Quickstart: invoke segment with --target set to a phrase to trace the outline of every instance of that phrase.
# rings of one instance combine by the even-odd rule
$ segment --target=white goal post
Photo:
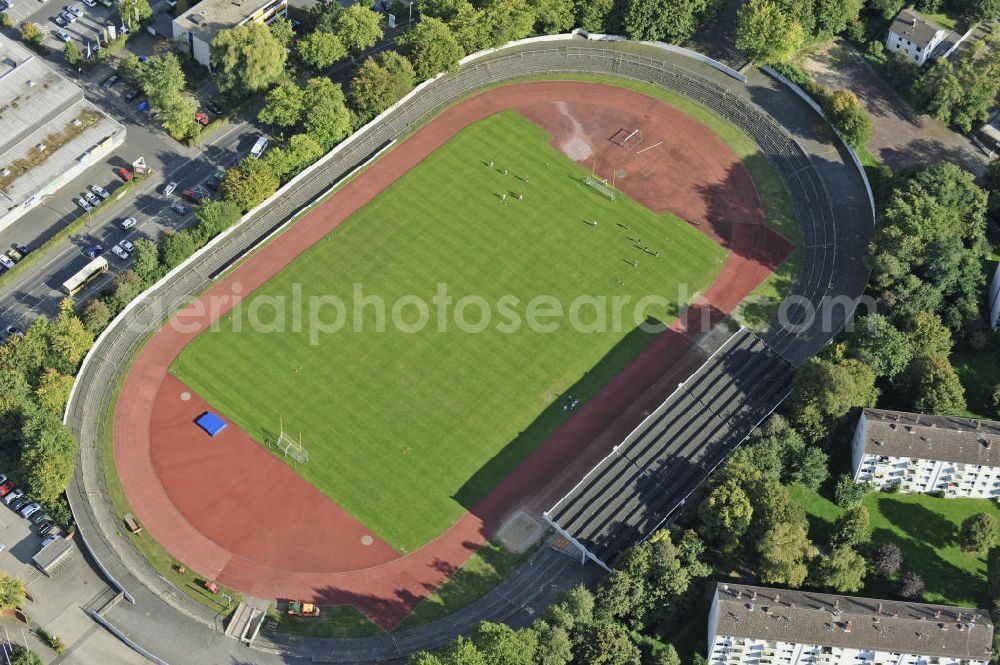
[[[301,463],[307,463],[309,460],[309,454],[301,442],[301,434],[299,440],[296,440],[282,429],[277,438],[272,441],[272,445],[285,457],[289,457],[295,461]]]

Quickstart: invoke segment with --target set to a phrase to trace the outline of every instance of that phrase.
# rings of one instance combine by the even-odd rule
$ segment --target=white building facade
[[[800,591],[740,585],[718,584],[710,611],[708,631],[709,662],[713,665],[988,665],[991,656],[993,627],[988,614],[981,610],[868,599]]]
[[[859,418],[852,442],[853,475],[856,482],[872,484],[878,490],[898,489],[902,493],[940,493],[947,497],[990,499],[1000,496],[1000,422],[945,416],[933,416],[875,409],[864,409]]]
[[[948,31],[930,21],[920,14],[910,9],[902,9],[891,24],[885,43],[886,48],[891,51],[905,54],[912,61],[919,66],[923,65],[936,48],[948,36]]]

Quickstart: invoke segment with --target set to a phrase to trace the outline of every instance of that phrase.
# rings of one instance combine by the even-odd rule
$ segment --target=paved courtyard
[[[872,118],[873,136],[867,148],[881,161],[895,170],[923,161],[955,161],[978,174],[984,173],[989,158],[966,137],[952,130],[925,113],[918,113],[889,86],[850,44],[838,39],[823,46],[803,59],[801,65],[816,81],[833,89],[849,89],[855,93]]]

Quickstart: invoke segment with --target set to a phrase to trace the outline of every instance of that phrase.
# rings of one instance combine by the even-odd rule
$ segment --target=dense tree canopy
[[[350,92],[351,101],[356,111],[364,118],[370,118],[383,111],[409,92],[414,87],[416,75],[409,61],[393,51],[386,51],[375,56],[367,58],[358,69],[351,83]]]
[[[383,34],[380,15],[366,4],[353,4],[340,12],[334,23],[332,32],[337,36],[344,47],[353,53],[357,54],[373,46],[382,38]]]
[[[324,69],[330,66],[347,55],[347,50],[339,37],[335,34],[319,31],[314,31],[298,42],[297,53],[302,62],[315,69]]]
[[[217,84],[221,92],[243,95],[266,89],[282,77],[287,55],[285,48],[274,36],[266,25],[250,21],[233,28],[220,31],[213,40],[211,46],[211,60]]]
[[[455,70],[464,54],[454,35],[447,25],[435,18],[424,18],[411,30],[400,38],[401,47],[410,60],[417,77],[421,80],[431,78],[441,72]]]
[[[804,38],[803,26],[791,17],[777,4],[769,0],[752,0],[740,8],[736,40],[736,46],[756,61],[769,64],[785,62],[803,44]]]

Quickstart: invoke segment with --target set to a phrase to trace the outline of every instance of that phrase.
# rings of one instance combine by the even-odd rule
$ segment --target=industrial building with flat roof
[[[982,610],[827,594],[804,591],[720,583],[716,589],[709,617],[708,634],[709,662],[713,665],[743,665],[768,663],[774,665],[822,664],[827,665],[988,665],[992,652],[993,625],[988,613]]]
[[[0,34],[0,229],[8,226],[23,214],[119,146],[125,140],[126,128],[85,100],[82,90],[49,67],[37,55]]]
[[[269,24],[278,18],[287,16],[287,0],[203,0],[173,20],[173,39],[187,44],[194,59],[205,67],[211,68],[211,43],[219,32],[249,22]]]

